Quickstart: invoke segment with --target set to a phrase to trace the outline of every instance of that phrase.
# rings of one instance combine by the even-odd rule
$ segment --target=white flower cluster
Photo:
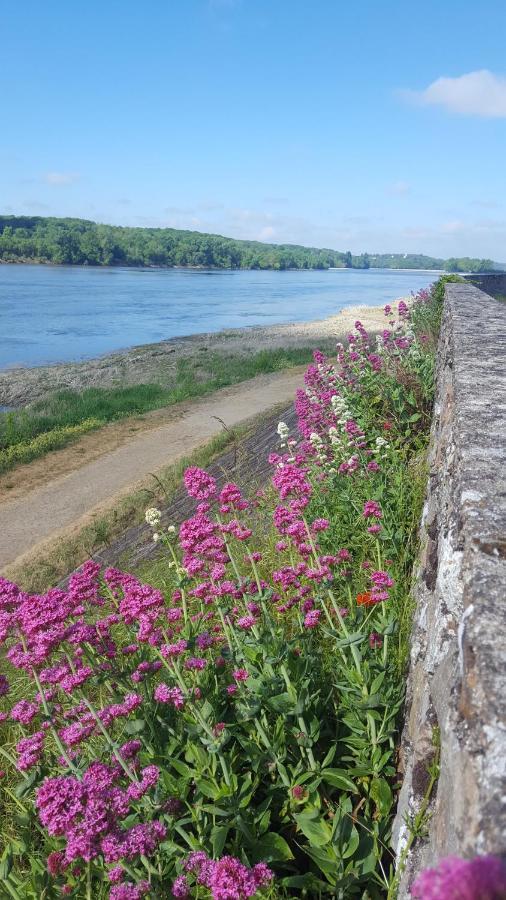
[[[375,452],[379,458],[386,458],[390,446],[387,440],[380,436],[375,439]]]
[[[310,434],[309,440],[316,452],[317,459],[321,462],[326,462],[326,457],[324,443],[321,437],[315,432]]]
[[[286,423],[282,421],[280,421],[277,427],[277,433],[280,439],[282,447],[287,443],[290,430]]]
[[[147,524],[151,527],[156,528],[160,524],[161,520],[161,511],[155,507],[151,507],[146,510],[145,515],[145,520]]]
[[[331,402],[332,409],[338,420],[338,424],[344,425],[347,420],[352,418],[352,416],[345,398],[339,395],[332,395]]]

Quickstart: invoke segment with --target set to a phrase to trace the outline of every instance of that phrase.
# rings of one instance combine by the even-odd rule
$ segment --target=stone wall
[[[401,881],[399,898],[410,898],[409,886],[416,872],[449,854],[465,856],[506,852],[506,328],[506,304],[487,295],[472,284],[448,284],[438,354],[437,393],[430,447],[428,488],[422,523],[422,538],[416,585],[416,606],[401,758],[404,779],[394,831],[394,845],[399,859],[408,834],[404,819],[418,810],[429,780],[427,769],[440,740],[440,774],[429,809],[426,837],[414,843]]]
[[[506,272],[498,273],[464,275],[465,279],[471,282],[481,290],[493,296],[499,296],[506,297]]]

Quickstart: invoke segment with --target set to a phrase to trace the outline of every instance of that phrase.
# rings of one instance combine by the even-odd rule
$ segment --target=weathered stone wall
[[[448,284],[439,346],[437,393],[430,448],[428,491],[423,515],[421,551],[417,576],[416,607],[401,758],[404,779],[394,831],[395,848],[399,857],[407,837],[405,818],[418,810],[429,780],[426,767],[435,754],[434,740],[440,732],[440,776],[430,804],[427,836],[415,843],[402,878],[399,898],[410,898],[409,886],[415,873],[450,853],[463,856],[506,852],[506,332],[506,304],[483,293],[472,284]]]
[[[493,296],[499,296],[506,297],[506,272],[501,273],[473,274],[463,276],[481,290]]]

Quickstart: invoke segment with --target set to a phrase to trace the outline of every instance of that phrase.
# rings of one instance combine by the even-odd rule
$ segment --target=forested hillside
[[[345,252],[286,244],[267,244],[262,242],[238,240],[217,235],[167,228],[135,228],[105,225],[82,219],[8,216],[0,216],[0,262],[25,262],[102,266],[191,266],[254,269],[325,269],[331,267],[363,268],[376,267],[445,269],[449,271],[489,271],[495,269],[492,260],[443,260],[421,255],[388,254],[373,256],[364,253],[358,256]]]

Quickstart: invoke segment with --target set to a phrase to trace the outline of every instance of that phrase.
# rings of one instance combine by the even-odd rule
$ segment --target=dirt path
[[[296,389],[303,382],[301,369],[273,375],[262,376],[217,392],[208,398],[169,410],[161,410],[133,422],[129,420],[107,428],[100,435],[89,435],[90,443],[80,442],[81,454],[75,446],[71,452],[60,451],[24,468],[26,477],[13,484],[10,491],[3,490],[0,506],[0,569],[47,540],[82,522],[133,489],[149,473],[153,473],[191,451],[218,433],[222,427],[221,420],[229,427],[268,410],[279,403],[292,400]]]

